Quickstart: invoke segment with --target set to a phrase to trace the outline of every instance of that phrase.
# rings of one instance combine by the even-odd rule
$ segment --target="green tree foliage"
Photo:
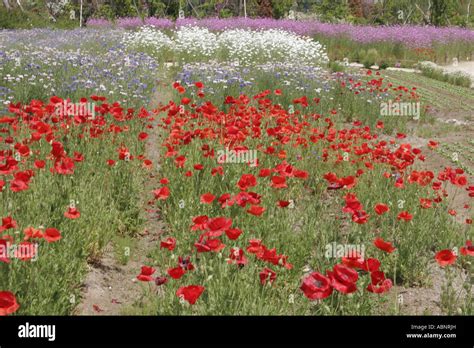
[[[320,0],[312,6],[312,11],[316,13],[321,19],[325,21],[329,21],[342,20],[350,16],[350,9],[347,1],[337,0]]]
[[[290,9],[317,17],[322,21],[388,25],[399,24],[414,24],[443,26],[452,25],[468,27],[474,27],[474,0],[246,0],[247,16],[252,17],[263,17],[284,18]],[[135,16],[149,16],[177,18],[180,7],[184,12],[186,17],[228,17],[244,15],[243,0],[83,0],[83,18],[98,17],[111,19],[120,17]],[[38,22],[45,21],[45,26],[59,20],[68,20],[69,14],[72,9],[78,12],[80,0],[71,0],[61,15],[53,14],[46,4],[57,0],[1,0],[0,5],[0,13],[5,24],[9,21],[9,27],[17,25],[11,22],[21,22],[23,17],[28,22],[28,26],[38,26]]]
[[[276,18],[282,18],[289,12],[295,2],[292,0],[274,0],[272,1],[273,11],[273,16]]]

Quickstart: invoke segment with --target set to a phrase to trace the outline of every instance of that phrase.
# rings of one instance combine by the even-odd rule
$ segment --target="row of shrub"
[[[470,76],[464,73],[460,72],[447,72],[441,68],[437,67],[433,65],[420,63],[418,66],[421,71],[422,75],[430,78],[445,82],[450,84],[464,87],[469,88],[472,83]]]

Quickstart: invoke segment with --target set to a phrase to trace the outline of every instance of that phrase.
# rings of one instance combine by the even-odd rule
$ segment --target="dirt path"
[[[463,96],[443,88],[437,84],[428,84],[423,77],[414,82],[412,75],[389,72],[385,74],[390,78],[394,78],[408,86],[418,86],[418,93],[434,101],[438,99],[442,101],[439,108],[430,110],[430,114],[437,120],[432,124],[426,124],[421,128],[415,128],[411,130],[404,141],[409,143],[413,146],[420,148],[426,157],[425,161],[417,163],[414,169],[421,170],[430,170],[437,173],[447,167],[454,168],[458,166],[437,152],[428,148],[428,141],[433,140],[441,144],[453,144],[457,142],[465,143],[472,138],[473,131],[472,118],[474,107],[473,100],[468,96]],[[444,285],[446,281],[445,271],[433,261],[427,271],[428,283],[418,287],[407,287],[398,285],[394,287],[393,296],[400,296],[395,299],[391,303],[399,302],[399,310],[401,314],[410,315],[444,315],[441,299]],[[471,202],[467,192],[462,189],[457,189],[452,185],[448,185],[448,198],[450,202],[449,207],[457,211],[457,216],[453,218],[460,224],[465,224],[466,218],[472,218],[473,208],[465,209],[465,205]],[[462,286],[466,280],[466,274],[464,272],[456,275],[453,281],[453,285],[457,295],[461,298],[474,295],[468,294],[463,290]],[[460,69],[469,68],[474,79],[474,62],[458,64]],[[445,126],[451,120],[459,120],[463,126]],[[470,183],[474,183],[474,176],[465,173]]]
[[[152,123],[153,129],[148,130],[149,135],[146,146],[146,157],[153,162],[153,167],[144,187],[143,206],[146,211],[147,221],[144,231],[135,238],[131,239],[128,244],[110,242],[99,261],[89,265],[89,271],[83,283],[84,287],[82,301],[76,308],[75,315],[120,315],[128,308],[141,299],[143,295],[143,287],[138,284],[136,277],[139,273],[142,265],[150,265],[147,254],[155,249],[161,235],[165,229],[165,225],[160,219],[159,213],[147,204],[151,197],[150,192],[158,186],[159,177],[157,173],[159,169],[160,149],[156,144],[160,144],[157,124],[159,119],[155,118]],[[168,88],[167,79],[163,77],[158,84],[158,90],[155,94],[150,104],[150,111],[160,104],[166,104],[171,97]],[[129,256],[127,263],[120,262],[118,254],[128,252]]]

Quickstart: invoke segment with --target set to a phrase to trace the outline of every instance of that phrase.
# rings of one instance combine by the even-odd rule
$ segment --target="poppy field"
[[[474,256],[473,234],[474,162],[472,89],[410,78],[398,72],[360,68],[332,71],[327,47],[308,34],[285,28],[214,27],[210,25],[152,26],[134,28],[97,25],[82,29],[61,31],[45,29],[0,31],[0,315],[66,315],[91,313],[107,315],[109,306],[120,306],[119,314],[148,315],[338,315],[473,314]],[[124,276],[109,288],[120,287],[137,295],[131,301],[116,297],[106,303],[94,298],[89,306],[86,280],[92,268],[100,269],[104,256],[112,250],[118,264],[134,264],[133,277]],[[453,108],[442,100],[460,101],[466,124],[449,126],[439,117]],[[137,250],[136,243],[152,233],[143,250]],[[410,107],[405,114],[399,110],[391,113],[393,104]],[[458,32],[472,46],[472,32]],[[420,291],[428,295],[424,300],[412,302]],[[115,267],[103,268],[104,274],[116,272]]]

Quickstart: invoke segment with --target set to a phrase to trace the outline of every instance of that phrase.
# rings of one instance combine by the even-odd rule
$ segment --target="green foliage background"
[[[217,17],[226,18],[244,15],[244,2],[246,2],[247,15],[251,17],[271,16],[275,18],[285,18],[291,9],[296,11],[297,17],[306,18],[313,18],[328,22],[346,22],[350,23],[382,25],[401,24],[416,24],[442,26],[453,25],[467,27],[474,27],[474,21],[472,0],[374,0],[368,1],[356,0],[198,0],[83,0],[83,19],[94,18],[114,19],[121,17],[146,17],[153,16],[160,17],[177,18],[180,7],[184,12],[186,17]],[[58,14],[52,14],[47,3],[58,3],[57,0],[20,0],[22,10],[17,4],[17,0],[3,0],[0,4],[0,28],[58,27],[63,28],[77,26],[79,14],[80,0],[69,0]],[[75,11],[77,17],[73,20],[69,19],[71,10]],[[9,4],[10,9],[6,8],[5,2]]]

